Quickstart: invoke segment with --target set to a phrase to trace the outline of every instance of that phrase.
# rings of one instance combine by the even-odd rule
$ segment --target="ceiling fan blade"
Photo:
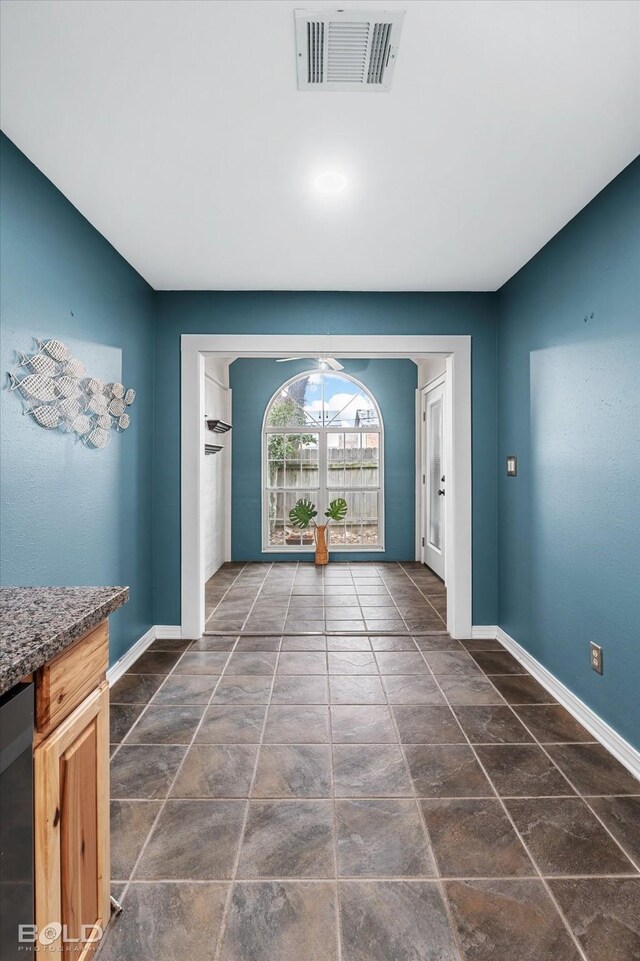
[[[276,359],[276,363],[288,362],[297,360],[302,359],[306,359],[303,357],[288,357],[286,358],[280,358]]]
[[[326,357],[325,360],[327,364],[332,370],[336,371],[340,371],[344,369],[343,365],[333,357]]]

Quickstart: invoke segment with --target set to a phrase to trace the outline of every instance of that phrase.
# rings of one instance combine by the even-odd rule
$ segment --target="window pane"
[[[361,535],[363,544],[379,544],[378,510],[379,496],[378,492],[363,492],[361,495],[361,510],[360,517],[362,525],[362,531]]]
[[[270,492],[268,499],[269,525],[269,545],[278,545],[284,543],[284,513],[283,494],[279,492]]]
[[[282,435],[269,435],[267,441],[268,473],[268,486],[273,487],[277,487],[282,485],[284,481],[284,441]]]
[[[313,533],[312,529],[301,531],[294,526],[289,519],[289,512],[300,498],[308,499],[314,502],[314,493],[310,491],[270,491],[269,496],[269,535],[268,542],[269,546],[280,546],[284,548],[288,546],[313,545]]]
[[[344,427],[378,426],[378,419],[374,404],[369,395],[356,384],[337,373],[324,374],[324,426]]]
[[[344,461],[345,457],[344,444],[344,434],[341,432],[330,432],[326,434],[327,440],[327,486],[331,487],[344,485]]]
[[[379,472],[379,447],[380,435],[377,433],[364,433],[360,435],[362,446],[361,454],[362,472],[362,480],[361,482],[363,487],[378,487],[380,483]]]
[[[331,522],[329,530],[329,546],[334,545],[344,545],[346,542],[346,533],[344,524],[340,525]]]
[[[304,434],[301,439],[300,454],[300,484],[298,485],[307,489],[317,489],[319,482],[319,435],[315,434]]]
[[[342,427],[380,427],[374,403],[368,392],[339,373],[318,371],[317,373],[304,374],[283,388],[271,405],[267,419],[268,426],[301,427],[317,425]]]
[[[332,521],[330,525],[331,531],[331,543],[367,546],[377,546],[379,542],[378,517],[378,503],[379,493],[375,491],[357,491],[347,489],[331,490],[327,492],[327,500],[331,501],[341,496],[347,501],[348,511],[344,521],[338,524]]]
[[[344,435],[345,437],[345,487],[362,487],[362,460],[361,439],[362,435],[359,433],[348,433]]]
[[[268,487],[318,488],[318,453],[319,435],[310,433],[297,433],[267,434],[268,474]]]
[[[273,402],[267,418],[267,426],[297,427],[314,426],[320,425],[322,421],[322,383],[319,375],[304,375],[285,387]]]
[[[287,434],[285,437],[285,472],[284,487],[300,487],[300,477],[301,471],[300,456],[301,434]]]
[[[285,526],[285,544],[289,546],[313,545],[314,541],[313,533],[313,529],[309,528],[301,531],[292,524],[289,518],[289,513],[299,499],[304,499],[309,500],[313,503],[316,503],[315,493],[308,490],[301,491],[288,491],[284,493]]]

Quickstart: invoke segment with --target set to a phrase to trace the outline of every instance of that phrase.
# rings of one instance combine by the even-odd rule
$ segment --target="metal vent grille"
[[[365,77],[369,42],[370,24],[363,22],[329,22],[329,35],[327,77],[328,82],[347,83],[362,83]]]
[[[382,11],[375,14],[367,10],[307,11],[298,9],[295,13],[298,74],[298,87],[302,90],[361,90],[380,91],[390,89],[404,15],[404,11]]]
[[[307,24],[307,51],[308,73],[308,83],[312,84],[317,83],[322,83],[324,79],[324,42],[325,26],[324,22],[315,22],[309,21]]]
[[[367,83],[377,84],[382,83],[388,55],[389,51],[389,40],[391,32],[391,23],[376,23],[373,30],[369,68],[367,78]]]

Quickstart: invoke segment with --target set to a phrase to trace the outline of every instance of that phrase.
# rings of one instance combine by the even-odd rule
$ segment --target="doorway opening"
[[[422,475],[423,497],[422,520],[423,524],[422,545],[422,560],[446,585],[447,579],[447,539],[445,502],[447,477],[446,455],[448,446],[445,442],[447,430],[446,409],[447,401],[446,372],[421,390],[422,425],[423,437],[421,448],[423,456],[423,471]]]
[[[453,637],[471,636],[471,339],[467,336],[268,335],[261,337],[230,335],[182,335],[182,428],[181,553],[182,601],[181,629],[183,637],[201,637],[205,627],[205,583],[211,570],[205,562],[205,533],[202,525],[206,430],[205,364],[218,363],[227,374],[227,418],[233,423],[233,399],[228,388],[228,367],[237,357],[282,358],[291,353],[312,359],[329,354],[344,358],[410,359],[417,365],[418,379],[413,417],[416,445],[415,482],[415,555],[407,563],[426,563],[422,539],[426,542],[425,491],[422,481],[426,459],[423,413],[423,389],[431,384],[434,359],[444,364],[445,372],[441,442],[443,459],[447,466],[446,496],[441,496],[440,526],[445,535],[446,627]],[[224,536],[224,561],[231,562],[230,499],[231,484],[227,483],[225,494],[229,524]],[[233,470],[233,430],[226,436],[228,480]]]

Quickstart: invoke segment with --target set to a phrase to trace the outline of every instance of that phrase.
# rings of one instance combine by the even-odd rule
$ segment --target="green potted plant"
[[[290,511],[289,516],[292,525],[303,532],[313,525],[314,540],[316,545],[315,561],[316,565],[327,565],[329,558],[327,540],[327,527],[331,520],[338,522],[344,519],[348,510],[347,501],[343,498],[338,498],[331,501],[324,515],[329,520],[324,524],[317,524],[314,519],[318,513],[313,503],[307,499],[301,498]]]

